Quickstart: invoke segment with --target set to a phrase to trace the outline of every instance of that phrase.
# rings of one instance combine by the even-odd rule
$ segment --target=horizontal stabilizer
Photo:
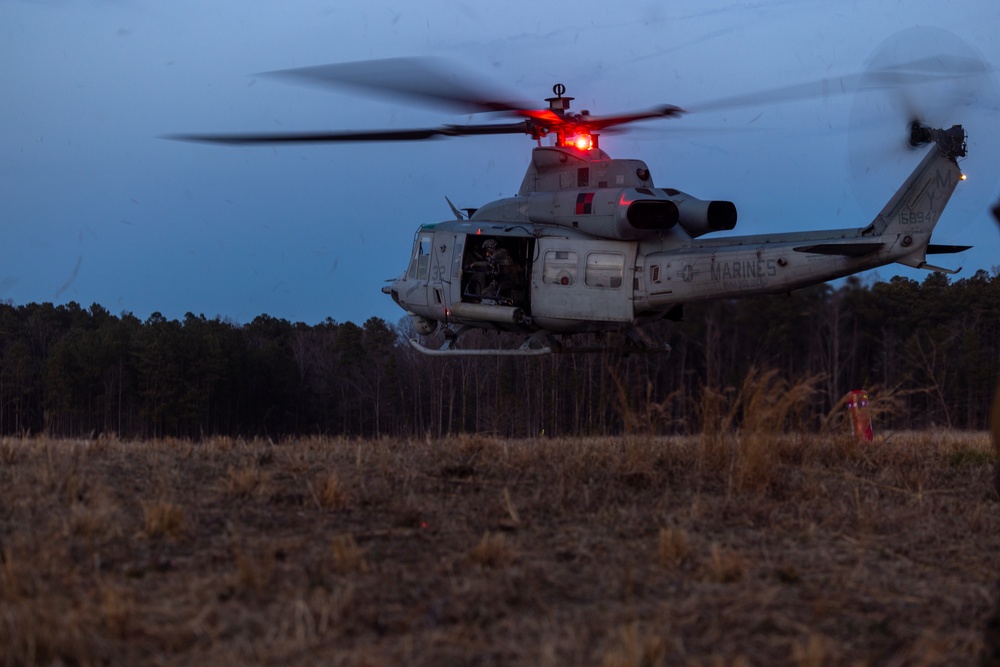
[[[817,245],[795,247],[794,250],[798,252],[826,255],[836,255],[852,257],[857,257],[878,251],[883,248],[885,244],[881,242],[861,241],[856,242],[815,244]]]
[[[949,245],[933,244],[929,244],[926,250],[926,254],[949,254],[963,252],[972,248],[972,246]]]
[[[963,267],[959,267],[958,269],[950,269],[933,265],[926,262],[922,262],[915,267],[917,268],[934,272],[939,272],[951,275],[959,273]]]

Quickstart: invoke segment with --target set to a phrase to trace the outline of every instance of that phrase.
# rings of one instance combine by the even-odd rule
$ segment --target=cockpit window
[[[429,273],[430,259],[432,238],[431,235],[421,235],[415,244],[414,249],[414,256],[411,262],[408,274],[409,278],[414,279],[427,280]]]

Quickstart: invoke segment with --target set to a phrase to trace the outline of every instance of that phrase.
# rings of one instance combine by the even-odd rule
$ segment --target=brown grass
[[[857,443],[840,433],[796,436],[794,410],[769,404],[746,387],[720,394],[716,413],[725,428],[697,437],[504,440],[475,436],[407,441],[307,438],[275,444],[234,439],[144,442],[0,439],[0,638],[0,664],[226,664],[739,665],[958,665],[976,662],[1000,573],[1000,508],[992,482],[996,454],[986,433],[876,433],[875,443]],[[795,390],[777,383],[766,395]]]
[[[690,555],[689,537],[686,531],[676,528],[661,528],[659,532],[657,555],[661,566],[669,569],[679,567]]]
[[[143,516],[143,533],[148,537],[154,538],[159,537],[167,537],[176,540],[180,535],[183,528],[184,520],[183,508],[174,503],[160,500],[141,501]]]
[[[369,568],[363,551],[357,544],[353,536],[349,534],[334,537],[331,544],[331,550],[332,566],[335,571],[342,574],[355,572],[362,573],[367,572]]]
[[[348,496],[344,485],[335,472],[329,472],[318,477],[315,484],[310,486],[310,491],[315,501],[319,507],[335,510],[345,508],[348,503]]]
[[[491,533],[487,531],[471,551],[469,555],[471,562],[490,568],[500,568],[510,564],[514,561],[516,551],[504,533]]]

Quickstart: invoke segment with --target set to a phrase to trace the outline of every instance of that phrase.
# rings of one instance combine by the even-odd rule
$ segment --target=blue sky
[[[666,103],[695,108],[702,101],[861,72],[886,39],[914,26],[933,26],[902,41],[928,42],[927,55],[948,35],[1000,67],[1000,10],[994,0],[955,2],[633,2],[616,9],[609,1],[487,3],[440,0],[419,3],[246,0],[123,0],[92,2],[0,0],[0,301],[100,304],[112,311],[180,318],[187,312],[245,323],[262,313],[295,321],[364,321],[374,315],[394,323],[404,315],[379,288],[404,270],[418,224],[451,218],[445,196],[464,208],[516,193],[530,156],[531,139],[517,136],[478,137],[413,143],[232,148],[165,141],[166,134],[422,127],[470,121],[450,112],[254,76],[263,71],[374,58],[432,55],[452,60],[474,75],[541,104],[555,83],[565,83],[576,108],[607,115]],[[733,200],[741,213],[735,234],[862,226],[868,223],[920,157],[899,147],[903,120],[884,98],[847,95],[703,114],[652,123],[601,140],[611,156],[645,159],[658,186],[679,188],[703,198]],[[943,100],[951,89],[931,86],[910,96],[947,123],[964,123],[970,135],[969,180],[958,190],[935,233],[936,243],[974,243],[975,250],[931,261],[964,269],[959,277],[1000,264],[1000,235],[986,210],[1000,195],[997,180],[998,106],[992,89],[972,104]],[[926,274],[891,265],[876,275],[921,278]]]

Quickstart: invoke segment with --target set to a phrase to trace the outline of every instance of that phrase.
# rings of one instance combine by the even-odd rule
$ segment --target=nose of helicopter
[[[392,280],[391,284],[384,285],[381,289],[382,293],[385,294],[390,295],[395,303],[400,306],[399,294],[397,289],[395,289],[397,284],[398,280]]]

